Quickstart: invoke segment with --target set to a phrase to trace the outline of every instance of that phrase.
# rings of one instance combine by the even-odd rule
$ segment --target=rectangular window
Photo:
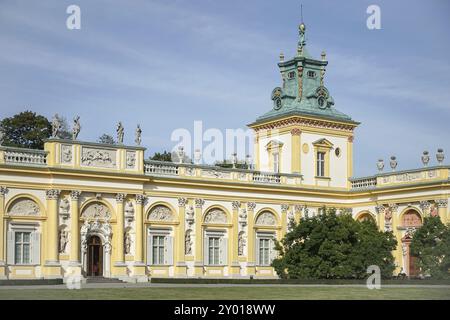
[[[15,264],[30,264],[31,262],[31,232],[15,232],[15,241],[14,260]]]
[[[156,235],[152,236],[152,260],[154,265],[161,265],[165,264],[164,254],[165,250],[165,236],[159,235]]]
[[[208,240],[208,254],[209,258],[208,263],[210,265],[219,265],[220,263],[220,237],[209,237]]]
[[[278,173],[279,171],[279,153],[273,153],[273,171],[274,173]]]
[[[320,177],[324,177],[325,175],[325,153],[323,152],[317,152],[317,176]]]
[[[266,266],[270,265],[270,250],[271,252],[270,243],[270,239],[266,238],[262,238],[260,239],[259,240],[259,259],[260,265]]]

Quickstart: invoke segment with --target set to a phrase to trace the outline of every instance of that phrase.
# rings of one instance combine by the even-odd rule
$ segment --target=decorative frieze
[[[240,208],[241,204],[239,201],[234,201],[233,200],[232,205],[233,210],[238,210]]]
[[[102,167],[111,168],[116,167],[116,150],[100,149],[97,148],[83,147],[81,157],[81,166],[98,167]]]
[[[282,212],[286,212],[289,208],[289,205],[285,204],[282,204],[281,206],[281,210]]]

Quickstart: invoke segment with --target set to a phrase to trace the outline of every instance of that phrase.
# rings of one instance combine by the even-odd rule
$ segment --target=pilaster
[[[60,193],[60,190],[52,189],[46,191],[47,211],[47,228],[46,226],[47,237],[45,254],[44,277],[48,279],[58,278],[62,278],[61,270],[61,266],[59,262],[58,233],[58,201]]]
[[[133,277],[139,282],[144,282],[148,281],[146,274],[146,266],[144,262],[144,256],[143,252],[144,248],[143,243],[144,236],[143,213],[143,209],[145,202],[146,197],[142,194],[136,194],[135,219],[135,250],[133,268]]]
[[[127,275],[126,270],[125,258],[124,253],[124,202],[127,194],[119,193],[116,196],[117,211],[116,212],[116,234],[114,235],[116,238],[116,260],[114,264],[115,274],[113,275],[117,276],[122,277]]]
[[[229,271],[231,277],[240,277],[240,267],[238,259],[238,245],[239,223],[238,218],[241,205],[240,201],[232,201],[232,226],[230,230],[229,241],[229,252],[228,254],[230,258],[229,261],[229,267],[230,273]]]
[[[177,233],[175,241],[176,241],[175,258],[175,276],[180,277],[186,277],[187,273],[187,269],[185,261],[185,223],[186,219],[185,214],[187,199],[185,198],[178,198],[179,215],[179,224],[177,227]]]
[[[4,241],[6,232],[5,231],[4,219],[5,209],[5,196],[8,190],[6,187],[0,186],[0,280],[5,279],[7,278],[6,273],[6,267],[5,263],[6,259],[5,254],[5,245]]]
[[[194,271],[194,275],[198,277],[199,276],[203,276],[204,261],[203,260],[203,239],[202,230],[202,209],[204,205],[205,201],[202,199],[195,199],[195,254]]]
[[[256,273],[255,250],[255,243],[254,220],[254,211],[256,207],[256,203],[252,202],[247,203],[248,226],[248,235],[247,239],[248,243],[248,247],[247,268],[247,275],[250,276],[254,276]]]

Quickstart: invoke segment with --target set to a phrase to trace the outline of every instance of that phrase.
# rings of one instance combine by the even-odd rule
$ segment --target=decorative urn
[[[233,153],[231,157],[232,163],[233,164],[233,168],[236,168],[237,162],[238,162],[237,157],[237,153]]]
[[[397,167],[398,163],[395,156],[391,156],[390,161],[390,166],[393,172],[394,171],[395,171]]]
[[[442,148],[439,148],[437,151],[436,158],[440,166],[443,162],[445,158],[444,151]]]
[[[423,167],[427,167],[430,160],[429,152],[428,151],[424,151],[422,157],[421,157],[423,165],[425,166]]]
[[[380,173],[381,172],[382,172],[384,168],[385,164],[384,165],[384,161],[383,159],[379,159],[377,163],[377,167]]]
[[[179,146],[177,151],[177,155],[178,157],[179,163],[183,163],[184,153],[184,148],[183,146]]]
[[[194,158],[195,164],[199,165],[201,161],[202,155],[200,149],[196,149],[194,153]]]

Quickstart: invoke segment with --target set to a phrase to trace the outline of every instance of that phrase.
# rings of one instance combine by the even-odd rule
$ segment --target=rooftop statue
[[[53,117],[51,125],[52,125],[52,138],[58,138],[61,128],[61,122],[57,113]]]
[[[119,122],[117,126],[116,133],[117,131],[117,139],[119,144],[123,144],[124,134],[124,128],[121,122]]]
[[[80,120],[80,116],[76,116],[74,119],[73,128],[72,140],[76,140],[81,129]]]
[[[141,141],[142,129],[141,129],[139,124],[138,123],[135,133],[135,143],[139,146],[141,145]]]

